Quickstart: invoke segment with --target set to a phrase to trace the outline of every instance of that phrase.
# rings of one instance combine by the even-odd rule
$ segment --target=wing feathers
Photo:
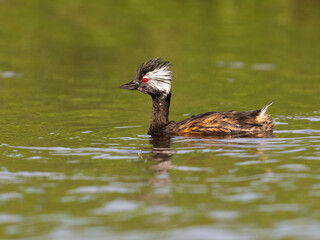
[[[270,117],[266,113],[267,108],[274,102],[271,102],[261,110],[257,110],[244,112],[237,112],[233,111],[227,112],[210,112],[194,116],[190,118],[173,124],[168,126],[174,134],[198,134],[227,135],[232,134],[253,133],[269,131],[272,131],[273,123]]]

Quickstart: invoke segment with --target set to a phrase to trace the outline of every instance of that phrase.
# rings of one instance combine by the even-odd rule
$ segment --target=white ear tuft
[[[169,66],[164,66],[162,67],[154,70],[147,73],[144,77],[149,79],[149,82],[150,86],[166,94],[168,94],[171,90],[172,73],[169,68]]]

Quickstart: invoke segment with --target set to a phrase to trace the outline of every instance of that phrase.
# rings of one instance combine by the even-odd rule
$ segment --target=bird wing
[[[210,112],[203,114],[197,115],[182,121],[176,123],[172,129],[173,133],[178,134],[180,133],[185,134],[208,134],[225,135],[239,133],[245,133],[252,132],[261,131],[267,119],[266,117],[263,118],[264,121],[261,121],[262,119],[258,118],[260,116],[261,110],[253,110],[255,111],[239,112],[234,111],[224,112]]]

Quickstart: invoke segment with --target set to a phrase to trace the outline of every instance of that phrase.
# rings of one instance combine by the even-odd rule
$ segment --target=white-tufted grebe
[[[187,119],[177,122],[168,120],[171,94],[171,89],[172,73],[170,69],[171,64],[167,61],[162,61],[161,58],[155,58],[141,64],[137,70],[135,78],[130,82],[121,86],[120,88],[132,90],[137,90],[152,96],[153,101],[152,116],[148,134],[153,135],[213,135],[217,136],[244,135],[248,136],[257,134],[272,133],[273,127],[273,121],[266,113],[267,108],[273,103],[271,102],[262,109],[242,112],[231,111],[223,112],[210,112],[193,116]]]

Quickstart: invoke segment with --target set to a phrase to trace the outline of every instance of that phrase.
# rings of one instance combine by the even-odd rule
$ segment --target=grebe
[[[122,89],[135,90],[151,95],[153,103],[151,122],[149,128],[148,134],[153,135],[213,135],[220,136],[261,134],[266,133],[272,133],[273,127],[273,121],[266,113],[267,108],[272,104],[272,102],[261,109],[257,110],[241,112],[234,111],[220,112],[210,112],[193,116],[187,119],[177,122],[168,120],[171,94],[171,89],[172,73],[170,70],[171,65],[169,61],[162,61],[161,58],[155,58],[141,64],[137,70],[135,78],[130,82],[121,86]]]

